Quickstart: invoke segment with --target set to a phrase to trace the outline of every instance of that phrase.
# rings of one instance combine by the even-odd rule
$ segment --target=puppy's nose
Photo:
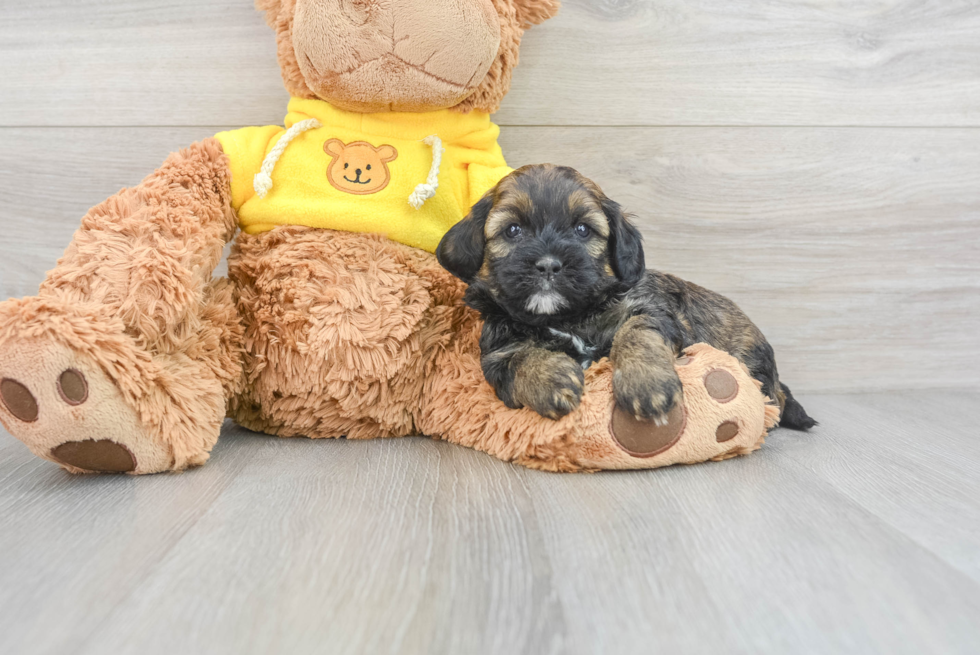
[[[562,269],[562,263],[555,257],[550,255],[541,258],[536,263],[537,270],[542,274],[551,275],[557,274]]]

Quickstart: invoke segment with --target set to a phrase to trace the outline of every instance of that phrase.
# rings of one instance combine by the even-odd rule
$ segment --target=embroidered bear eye
[[[345,171],[347,168],[348,170],[349,164],[349,163],[345,163],[344,166]]]
[[[588,225],[584,224],[579,224],[575,227],[575,231],[577,235],[584,238],[588,237],[591,233],[591,229]]]
[[[370,171],[372,167],[369,163],[366,167],[367,170]]]
[[[505,235],[510,238],[516,238],[522,235],[522,229],[519,224],[514,223],[509,225],[505,229]]]

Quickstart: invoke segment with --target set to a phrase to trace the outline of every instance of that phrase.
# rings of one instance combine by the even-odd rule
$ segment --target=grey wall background
[[[502,143],[512,165],[552,160],[576,166],[636,214],[646,238],[649,263],[730,295],[755,319],[775,345],[784,379],[802,391],[980,387],[980,5],[974,2],[785,2],[709,0],[565,0],[560,17],[528,33],[512,91],[496,119],[503,128]],[[84,211],[120,188],[138,183],[168,152],[227,127],[281,122],[287,98],[280,81],[271,34],[248,0],[172,0],[164,4],[129,0],[47,0],[0,4],[0,297],[30,295],[62,252]]]

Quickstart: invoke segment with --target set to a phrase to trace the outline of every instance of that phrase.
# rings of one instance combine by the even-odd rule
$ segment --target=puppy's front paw
[[[666,425],[668,419],[667,415],[673,408],[682,402],[682,386],[679,378],[674,370],[663,370],[649,366],[620,368],[615,371],[613,378],[613,392],[617,405],[640,421],[651,421],[661,426]]]
[[[542,350],[536,352],[521,364],[515,377],[514,384],[515,395],[521,404],[548,418],[557,420],[575,410],[580,403],[584,388],[584,375],[580,365],[564,353],[556,353]]]

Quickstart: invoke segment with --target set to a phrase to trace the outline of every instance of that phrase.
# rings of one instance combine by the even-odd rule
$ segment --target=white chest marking
[[[575,349],[580,355],[591,356],[594,352],[595,349],[588,346],[585,343],[579,336],[575,335],[559,330],[553,328],[549,328],[549,331],[555,336],[569,340]]]

